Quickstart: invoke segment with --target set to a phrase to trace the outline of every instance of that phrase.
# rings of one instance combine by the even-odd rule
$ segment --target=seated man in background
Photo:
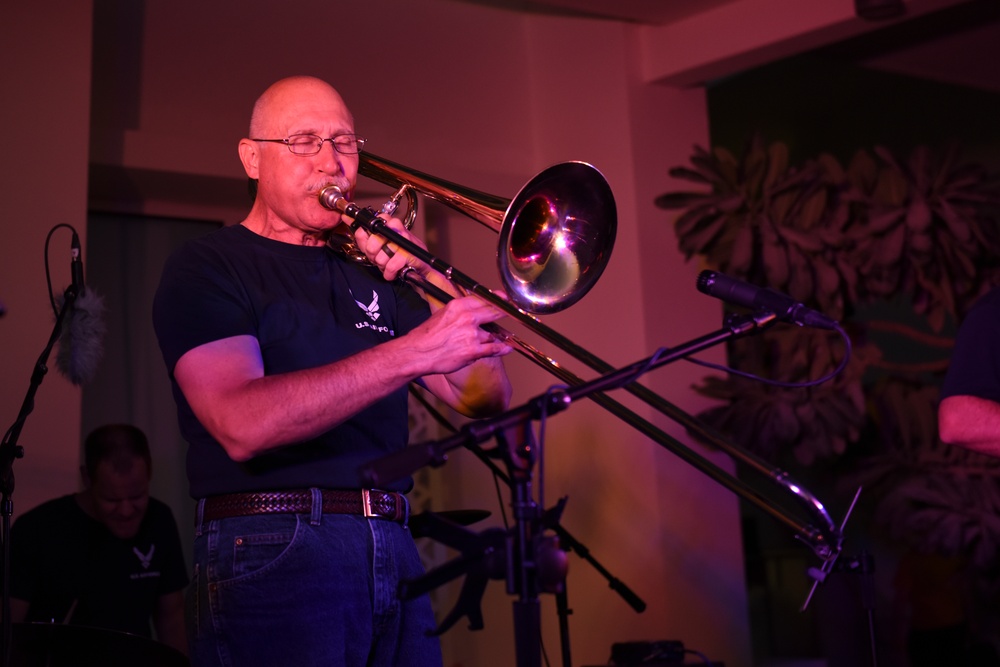
[[[152,467],[147,437],[139,428],[121,423],[98,427],[85,440],[82,474],[85,490],[46,502],[20,516],[11,528],[11,616],[13,622],[50,622],[95,627],[151,637],[150,619],[158,640],[186,654],[183,593],[188,577],[176,522],[168,505],[149,496]]]

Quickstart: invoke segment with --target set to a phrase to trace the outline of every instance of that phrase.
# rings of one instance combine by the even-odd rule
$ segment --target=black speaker
[[[905,13],[906,9],[903,0],[855,0],[855,12],[858,17],[868,20],[885,20],[899,17]]]
[[[683,643],[675,640],[625,642],[612,644],[610,664],[619,667],[628,667],[639,664],[648,665],[682,665],[684,661],[685,651]]]

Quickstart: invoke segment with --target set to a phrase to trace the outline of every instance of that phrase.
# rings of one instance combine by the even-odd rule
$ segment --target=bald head
[[[281,129],[274,127],[275,123],[280,123],[282,119],[287,118],[304,105],[325,104],[338,109],[348,117],[353,126],[353,119],[343,99],[337,90],[325,81],[312,76],[294,76],[277,81],[266,89],[257,100],[253,108],[249,129],[251,137],[276,136],[284,136]]]
[[[360,158],[356,152],[342,152],[333,139],[355,134],[354,120],[341,95],[329,84],[315,77],[295,76],[278,81],[265,90],[254,105],[248,136],[240,140],[238,150],[254,196],[254,206],[242,224],[257,234],[287,243],[317,245],[324,243],[333,229],[341,223],[341,215],[321,207],[317,195],[325,186],[335,185],[350,197],[356,182]],[[299,149],[303,138],[316,152],[293,150],[288,141],[289,137],[297,137],[295,145]]]

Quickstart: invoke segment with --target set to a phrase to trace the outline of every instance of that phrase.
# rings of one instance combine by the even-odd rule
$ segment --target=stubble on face
[[[274,143],[258,144],[258,199],[244,225],[263,236],[299,245],[324,245],[331,234],[346,231],[339,214],[325,209],[319,204],[318,194],[325,186],[336,185],[350,198],[357,176],[358,158],[337,153],[325,143],[317,156],[292,155],[284,145]],[[250,127],[251,137],[268,138],[284,138],[295,133],[312,133],[324,138],[354,131],[353,118],[339,93],[325,82],[309,77],[292,77],[272,85],[255,104]]]
[[[103,524],[112,534],[121,539],[130,539],[137,534],[148,507],[150,480],[149,470],[145,462],[137,457],[126,464],[103,461],[96,468],[87,489],[78,495],[78,502],[87,514]]]

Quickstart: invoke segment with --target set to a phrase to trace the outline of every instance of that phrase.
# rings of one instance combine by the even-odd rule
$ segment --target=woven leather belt
[[[202,520],[207,521],[218,519],[265,514],[308,514],[312,512],[313,491],[306,489],[283,491],[227,494],[205,498]],[[359,515],[404,523],[408,516],[407,499],[402,494],[375,490],[322,490],[322,513]]]

